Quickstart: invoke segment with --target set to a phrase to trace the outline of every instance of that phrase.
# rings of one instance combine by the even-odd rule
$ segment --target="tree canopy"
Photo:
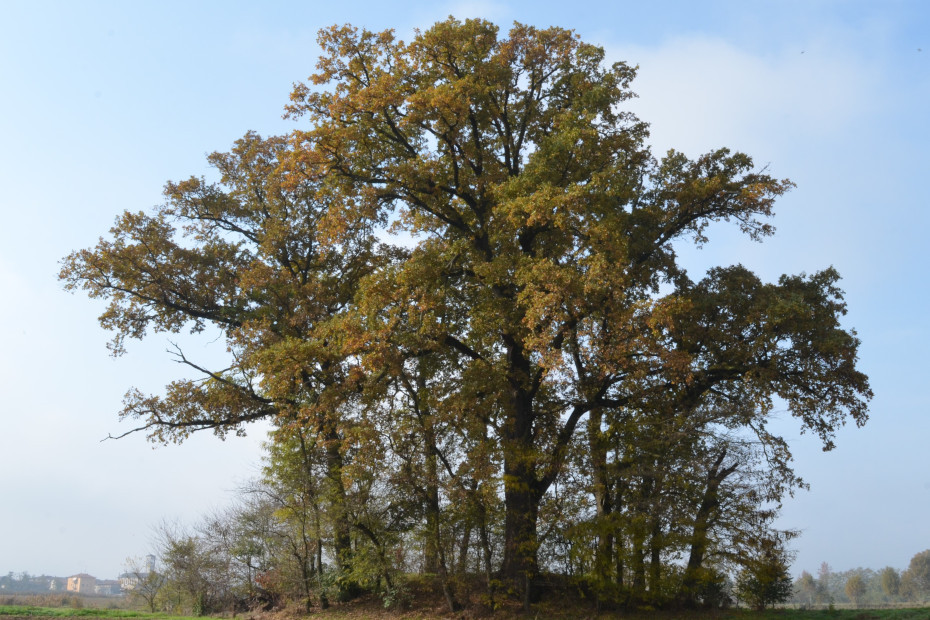
[[[702,574],[739,564],[766,535],[781,498],[804,484],[792,471],[787,443],[765,426],[777,403],[831,449],[836,429],[849,419],[861,426],[867,418],[868,380],[856,367],[858,339],[839,322],[846,309],[834,269],[765,282],[741,265],[717,267],[695,281],[677,261],[676,246],[707,243],[710,224],[729,221],[755,241],[770,235],[774,200],[793,186],[755,168],[750,156],[722,148],[693,159],[673,151],[658,159],[647,146],[648,126],[625,109],[636,70],[625,63],[605,64],[604,51],[564,29],[515,25],[505,37],[489,21],[448,19],[404,43],[392,35],[338,26],[320,32],[322,55],[308,83],[295,85],[287,113],[301,125],[290,136],[266,138],[251,133],[208,160],[221,174],[216,184],[197,178],[166,185],[166,204],[151,214],[126,212],[96,247],[66,257],[61,276],[68,287],[108,301],[100,322],[114,333],[115,352],[127,338],[213,326],[221,330],[232,356],[228,369],[209,369],[177,352],[201,377],[172,383],[161,396],[129,392],[123,415],[136,418],[154,441],[182,440],[192,431],[239,432],[246,422],[268,418],[277,426],[274,441],[303,446],[318,508],[326,509],[332,562],[346,575],[344,596],[364,581],[352,570],[368,547],[379,577],[389,580],[389,552],[411,537],[421,542],[429,571],[439,573],[450,608],[458,605],[452,574],[483,565],[489,588],[498,575],[530,601],[541,569],[585,577],[606,600],[701,600]],[[688,561],[676,574],[676,557]]]

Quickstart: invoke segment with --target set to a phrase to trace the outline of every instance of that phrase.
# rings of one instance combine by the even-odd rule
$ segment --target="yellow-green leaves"
[[[755,169],[751,157],[722,148],[693,159],[674,151],[657,160],[647,146],[648,127],[625,109],[635,69],[623,63],[605,66],[603,49],[581,42],[571,30],[515,25],[506,33],[487,21],[448,19],[402,43],[392,35],[342,26],[320,32],[322,56],[309,83],[295,86],[287,112],[300,123],[291,136],[264,138],[249,132],[228,152],[208,156],[221,178],[215,184],[196,177],[165,186],[166,204],[152,214],[125,213],[98,246],[67,257],[61,275],[68,286],[109,302],[100,322],[115,333],[115,344],[156,331],[219,327],[232,358],[229,369],[209,370],[183,359],[202,379],[171,384],[160,398],[131,393],[125,411],[162,441],[181,439],[194,430],[235,431],[250,419],[271,418],[290,447],[296,437],[313,445],[312,471],[326,470],[333,556],[350,575],[352,527],[368,538],[385,579],[386,541],[402,539],[386,515],[420,518],[435,567],[447,532],[483,529],[486,565],[490,566],[491,532],[500,531],[500,573],[528,589],[538,570],[539,518],[596,543],[599,578],[610,578],[609,536],[631,568],[634,596],[667,590],[661,560],[692,552],[691,585],[720,577],[702,565],[712,546],[750,538],[749,520],[768,527],[775,513],[761,506],[804,484],[792,473],[786,443],[765,429],[777,398],[830,448],[836,429],[848,419],[863,423],[870,394],[867,378],[856,369],[858,339],[838,323],[846,309],[833,270],[766,283],[741,266],[715,268],[695,283],[679,264],[676,249],[683,243],[707,243],[710,224],[728,221],[754,240],[770,235],[774,200],[793,186]],[[597,520],[584,523],[592,492],[600,506]],[[370,501],[372,508],[350,510],[352,496]],[[568,483],[571,507],[552,490]],[[741,433],[763,448],[741,448]],[[588,554],[567,554],[570,561],[588,562]]]

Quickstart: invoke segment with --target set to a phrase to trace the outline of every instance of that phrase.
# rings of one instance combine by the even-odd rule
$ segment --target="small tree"
[[[901,590],[904,590],[909,600],[918,601],[926,599],[930,593],[930,549],[918,553],[913,556],[907,569],[901,577]]]
[[[813,576],[808,571],[803,571],[800,576],[796,584],[797,595],[802,604],[808,607],[812,606],[817,593],[817,584]]]
[[[897,570],[890,566],[883,569],[880,573],[880,578],[882,591],[888,599],[893,599],[898,596],[900,589],[900,576]]]
[[[153,614],[156,610],[159,596],[166,580],[163,575],[155,571],[153,567],[139,558],[128,558],[125,565],[126,575],[129,579],[128,593],[131,601],[136,604],[142,604]]]
[[[832,605],[834,601],[834,593],[835,589],[832,584],[833,580],[833,570],[827,562],[822,562],[818,570],[817,583],[817,588],[818,600],[821,604],[828,603]]]
[[[763,610],[767,607],[786,601],[792,596],[793,586],[788,570],[787,555],[779,541],[767,540],[762,542],[761,549],[757,555],[745,561],[736,581],[736,593],[739,598],[756,610]]]
[[[155,528],[156,542],[163,565],[165,590],[170,596],[168,603],[172,611],[181,611],[198,616],[212,613],[221,609],[228,596],[230,585],[228,578],[228,558],[209,545],[203,537],[176,524],[164,522]]]
[[[845,586],[845,591],[847,595],[857,608],[860,606],[861,597],[865,593],[866,587],[865,583],[861,576],[857,573],[850,576],[847,580]]]

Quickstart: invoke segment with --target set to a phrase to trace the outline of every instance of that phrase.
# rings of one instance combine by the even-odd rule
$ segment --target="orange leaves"
[[[165,185],[166,204],[152,214],[126,213],[96,246],[67,256],[60,273],[67,286],[108,301],[99,321],[114,332],[114,349],[149,332],[218,327],[230,353],[227,369],[207,369],[176,354],[200,378],[171,383],[160,398],[130,392],[123,411],[157,442],[180,441],[193,431],[239,432],[249,420],[272,419],[280,456],[299,448],[307,469],[277,467],[278,473],[327,480],[312,491],[329,513],[334,558],[349,569],[350,514],[376,516],[369,499],[419,517],[427,494],[433,515],[458,519],[442,531],[503,530],[504,576],[534,576],[537,548],[536,519],[566,519],[577,532],[595,532],[607,522],[584,524],[584,507],[555,516],[545,508],[553,485],[567,479],[578,499],[590,491],[592,448],[598,448],[602,492],[618,493],[611,530],[642,546],[650,519],[656,519],[650,538],[665,557],[682,557],[682,533],[693,505],[666,506],[666,497],[694,495],[693,467],[720,469],[738,433],[755,433],[777,468],[769,487],[737,501],[744,511],[799,484],[787,464],[791,454],[763,428],[778,397],[828,447],[846,417],[865,422],[869,379],[856,369],[858,339],[838,324],[845,307],[833,270],[767,284],[740,266],[714,269],[694,283],[678,264],[676,246],[691,239],[703,244],[710,223],[730,220],[754,240],[770,234],[774,200],[793,186],[754,169],[749,156],[722,148],[692,160],[673,150],[658,162],[647,146],[648,127],[624,109],[636,69],[622,63],[604,67],[604,50],[581,42],[570,30],[514,25],[506,35],[488,21],[448,19],[403,44],[392,35],[341,26],[320,32],[322,56],[308,84],[295,85],[287,111],[306,125],[286,137],[243,136],[230,151],[207,157],[221,177],[217,184],[194,178]],[[590,414],[589,444],[580,431]],[[377,533],[389,541],[393,525]]]

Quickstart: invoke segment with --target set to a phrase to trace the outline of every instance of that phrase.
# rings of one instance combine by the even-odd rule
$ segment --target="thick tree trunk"
[[[538,574],[538,549],[537,526],[539,506],[542,497],[536,472],[536,454],[532,439],[532,414],[531,403],[526,393],[521,391],[515,399],[514,414],[509,421],[508,436],[504,443],[504,504],[505,512],[504,535],[504,554],[502,570],[502,578],[514,585],[522,596],[524,607],[527,611],[535,596],[534,583]]]
[[[692,532],[689,556],[682,583],[680,596],[684,604],[691,606],[695,604],[700,575],[707,548],[709,531],[714,522],[719,505],[719,488],[724,479],[735,471],[737,466],[735,463],[728,468],[720,469],[728,451],[724,447],[709,469],[705,489],[695,518]]]
[[[513,583],[524,596],[524,600],[532,600],[533,595],[532,588],[538,572],[537,546],[537,524],[539,501],[534,485],[535,479],[531,468],[525,463],[526,458],[505,457],[505,485],[504,502],[505,508],[504,555],[502,573],[504,579]]]
[[[533,432],[535,417],[531,380],[530,363],[517,339],[507,336],[509,366],[508,381],[510,385],[510,408],[503,430],[505,532],[502,578],[514,584],[523,597],[524,607],[528,608],[534,597],[533,585],[538,573],[537,547],[537,521],[540,502],[545,489],[541,489],[537,475],[538,455]]]
[[[435,544],[435,538],[432,533],[436,527],[435,519],[428,511],[427,516],[427,535],[423,552],[423,572],[427,574],[436,574],[438,571],[438,550]]]
[[[351,568],[353,554],[352,549],[351,524],[349,512],[346,503],[346,494],[342,476],[344,461],[340,449],[340,441],[334,432],[327,437],[326,456],[330,506],[333,531],[333,549],[338,569],[342,574],[348,574]],[[338,596],[340,601],[348,601],[358,595],[359,589],[356,583],[347,579],[339,579],[340,584]]]

